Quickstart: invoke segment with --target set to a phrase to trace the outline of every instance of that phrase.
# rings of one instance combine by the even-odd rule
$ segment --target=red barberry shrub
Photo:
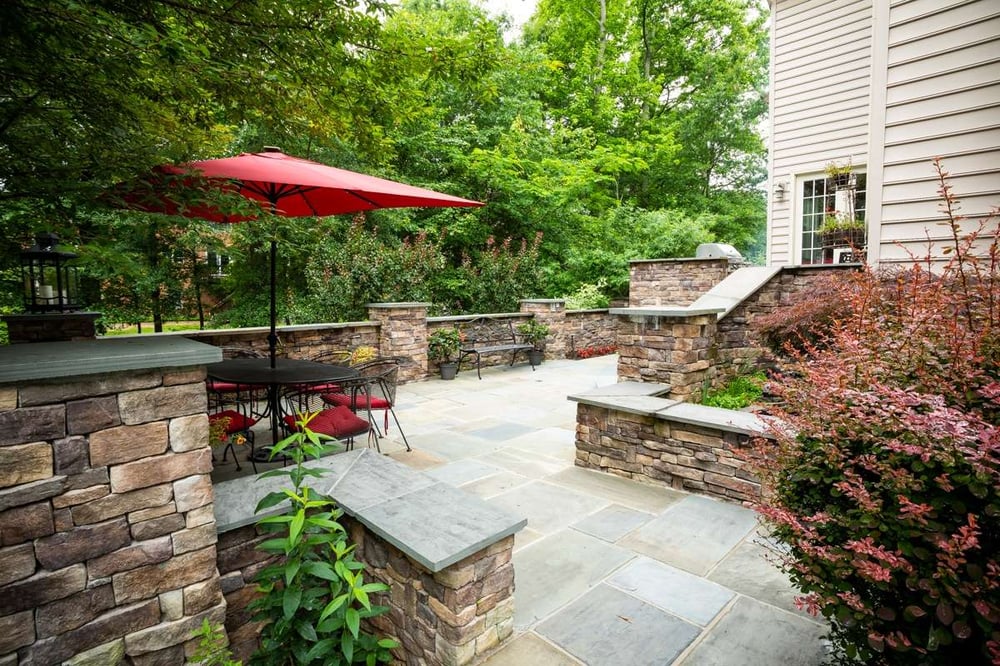
[[[895,273],[866,270],[840,276],[836,288],[849,307],[830,323],[822,347],[805,343],[800,351],[791,350],[791,371],[773,384],[784,401],[770,442],[759,441],[748,457],[767,489],[758,507],[784,548],[777,551],[785,569],[804,595],[798,602],[831,621],[831,639],[840,656],[855,664],[1000,664],[1000,376],[998,330],[1000,323],[1000,248],[996,239],[995,216],[971,232],[964,228],[944,173],[938,164],[944,210],[953,235],[947,265],[932,267],[929,261]]]
[[[759,343],[779,356],[789,348],[800,351],[808,347],[819,347],[824,345],[833,323],[845,317],[849,310],[849,299],[845,293],[846,285],[841,275],[828,274],[815,277],[808,291],[800,293],[792,302],[769,313],[760,315],[752,320],[751,331]]]

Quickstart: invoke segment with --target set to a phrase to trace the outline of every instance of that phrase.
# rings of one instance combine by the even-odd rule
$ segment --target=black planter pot
[[[536,366],[541,364],[544,359],[544,351],[535,349],[528,351],[529,357],[529,361],[532,366]]]
[[[458,364],[454,362],[443,362],[439,364],[439,368],[441,379],[446,380],[454,380],[458,371]]]

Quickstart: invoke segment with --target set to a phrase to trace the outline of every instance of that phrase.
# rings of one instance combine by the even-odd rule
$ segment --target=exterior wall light
[[[788,185],[786,181],[775,181],[773,187],[773,198],[775,202],[784,202],[788,189]]]

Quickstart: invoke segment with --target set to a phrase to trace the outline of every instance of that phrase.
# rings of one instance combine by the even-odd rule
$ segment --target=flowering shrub
[[[583,359],[599,356],[613,354],[617,352],[617,345],[610,345],[593,346],[577,349],[572,352],[574,358]]]
[[[922,264],[894,274],[866,270],[840,276],[835,286],[847,309],[843,319],[831,321],[822,348],[805,342],[801,351],[789,347],[791,371],[773,386],[786,402],[779,415],[788,427],[773,430],[776,443],[758,442],[751,459],[768,490],[759,508],[788,550],[782,564],[805,596],[798,601],[812,613],[822,613],[832,624],[831,639],[844,657],[874,664],[963,664],[1000,662],[1000,432],[996,426],[1000,405],[1000,338],[1000,248],[995,238],[983,249],[983,227],[966,234],[945,174],[938,164],[944,211],[952,233],[949,262],[936,272]]]

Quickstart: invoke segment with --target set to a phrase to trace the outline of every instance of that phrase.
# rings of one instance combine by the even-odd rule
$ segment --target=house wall
[[[769,207],[767,261],[769,265],[799,264],[796,218],[798,193],[802,186],[796,179],[805,175],[821,174],[829,161],[845,162],[849,159],[854,166],[864,168],[868,161],[868,129],[872,31],[872,0],[776,0],[773,5],[771,100],[771,182],[787,183],[788,191],[782,202],[772,200]]]
[[[768,211],[768,264],[779,265],[799,264],[797,223],[801,180],[820,175],[826,162],[850,160],[867,174],[868,262],[899,263],[929,254],[940,261],[949,229],[940,225],[938,184],[932,161],[941,156],[951,187],[961,201],[964,229],[974,229],[1000,201],[1000,35],[1000,21],[996,0],[774,0],[772,29],[771,160],[772,193],[776,182],[786,182],[789,194],[780,202],[772,200]]]
[[[873,115],[873,149],[881,148],[884,164],[880,196],[878,250],[881,263],[908,261],[908,251],[923,257],[927,251],[927,238],[944,239],[949,229],[940,225],[938,185],[931,161],[938,155],[949,174],[949,182],[960,199],[966,228],[975,228],[992,207],[1000,204],[1000,9],[996,0],[966,2],[934,0],[895,1],[882,11],[884,20],[876,24],[876,63],[885,67],[884,109]],[[931,254],[940,259],[943,245],[936,242]]]

